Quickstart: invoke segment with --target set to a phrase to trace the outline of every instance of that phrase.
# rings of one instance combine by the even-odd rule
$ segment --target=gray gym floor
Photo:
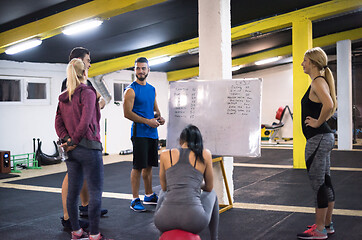
[[[253,239],[296,239],[296,234],[305,230],[306,226],[314,223],[312,190],[305,170],[298,170],[292,169],[292,149],[276,149],[262,148],[262,156],[258,158],[234,158],[234,208],[220,214],[219,240]],[[8,240],[39,239],[43,240],[70,239],[70,233],[64,230],[60,222],[62,214],[60,190],[65,171],[39,176],[22,178],[17,177],[0,179],[0,239]],[[153,218],[154,206],[145,206],[149,211],[142,213],[136,213],[129,209],[131,193],[129,175],[132,165],[129,160],[125,161],[121,161],[105,165],[105,180],[102,206],[109,210],[108,214],[101,218],[100,227],[102,233],[107,237],[119,240],[136,240],[140,239],[157,240],[160,234],[153,224]],[[328,238],[334,240],[341,239],[345,240],[362,239],[362,192],[361,188],[362,178],[362,151],[338,151],[334,150],[331,157],[332,165],[332,181],[335,187],[336,199],[334,221],[336,233]],[[155,191],[159,190],[158,169],[153,170],[153,184]],[[203,240],[209,239],[208,231],[204,230],[200,235]],[[24,170],[28,173],[43,170]],[[121,159],[126,156],[112,156]]]

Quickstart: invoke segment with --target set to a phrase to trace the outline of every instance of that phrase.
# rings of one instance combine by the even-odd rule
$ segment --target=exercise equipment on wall
[[[276,114],[275,118],[280,121],[278,122],[273,122],[272,125],[264,124],[261,125],[261,134],[262,140],[268,140],[268,138],[270,142],[275,141],[275,138],[280,129],[284,126],[284,123],[282,122],[283,118],[287,109],[293,121],[293,115],[288,105],[287,104],[284,108],[280,106],[276,112]]]
[[[53,141],[56,151],[54,154],[50,155],[46,154],[42,152],[41,147],[42,143],[38,137],[37,141],[38,143],[38,147],[36,153],[36,157],[35,157],[38,162],[39,166],[44,165],[48,165],[57,164],[61,162],[61,157],[59,154],[57,145],[55,141]],[[32,140],[35,142],[35,139]],[[34,145],[35,147],[35,144]]]

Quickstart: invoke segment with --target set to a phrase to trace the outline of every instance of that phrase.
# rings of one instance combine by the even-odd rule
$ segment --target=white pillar
[[[199,0],[199,78],[203,80],[213,80],[232,79],[231,62],[231,25],[230,0]],[[214,163],[214,188],[217,193],[220,203],[228,204],[228,201],[226,191],[221,173],[221,169],[218,163]],[[224,164],[230,191],[233,200],[233,179],[232,175],[233,171],[233,157],[224,157]]]
[[[231,64],[232,66],[231,57],[231,28],[230,5],[230,0],[199,0],[199,75],[200,79],[216,80],[227,79],[231,79],[232,77]]]
[[[353,144],[353,133],[352,110],[352,75],[351,52],[351,40],[345,40],[337,42],[337,94],[338,106],[337,111],[338,119],[337,117],[338,140],[338,149],[343,150],[352,150]]]

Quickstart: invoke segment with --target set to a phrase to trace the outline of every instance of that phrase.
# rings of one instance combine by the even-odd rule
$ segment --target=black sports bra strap
[[[196,168],[197,159],[195,158],[194,168]]]
[[[171,150],[169,151],[170,157],[171,167],[172,165],[172,159]]]
[[[320,75],[320,76],[315,77],[313,80],[317,79],[319,77],[323,78],[325,80],[327,79],[325,77]]]

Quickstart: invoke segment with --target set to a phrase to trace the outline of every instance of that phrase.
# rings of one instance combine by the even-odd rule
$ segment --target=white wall
[[[279,107],[284,107],[288,105],[293,113],[293,71],[292,64],[288,64],[263,70],[238,75],[234,75],[233,78],[262,78],[262,105],[261,124],[271,124],[274,122],[279,122],[279,120],[275,119],[276,113]],[[282,137],[289,138],[293,138],[293,123],[291,117],[287,111],[282,119],[285,124],[283,128],[282,127],[277,136]]]
[[[130,139],[132,122],[123,116],[123,105],[118,106],[112,101],[100,112],[102,113],[101,124],[101,134],[103,147],[105,147],[104,134],[105,136],[105,118],[107,118],[107,138],[106,151],[109,153],[118,153],[123,150],[132,148],[132,144]],[[156,88],[157,102],[162,115],[168,122],[168,82],[166,73],[156,72],[150,72],[147,81]],[[133,71],[123,70],[125,71],[118,71],[104,76],[104,79],[108,88],[113,96],[113,81],[119,81],[131,83]],[[166,139],[167,133],[167,124],[166,124],[158,128],[159,134],[159,139]]]
[[[10,104],[0,103],[0,150],[10,150],[12,155],[33,152],[32,138],[40,138],[43,143],[42,150],[48,154],[53,154],[55,150],[52,142],[58,139],[54,127],[54,122],[57,104],[62,82],[66,75],[66,64],[33,63],[6,61],[0,60],[0,76],[16,76],[39,77],[45,77],[50,78],[50,104],[40,105],[16,103],[17,104]],[[101,112],[102,116],[101,123],[101,135],[104,146],[104,119],[107,118],[107,153],[118,153],[122,150],[131,148],[130,134],[131,122],[123,117],[123,109],[122,105],[118,107],[111,101]],[[155,72],[151,72],[147,81],[156,87],[158,105],[163,116],[167,122],[168,112],[168,83],[166,73]],[[132,71],[119,71],[105,76],[106,83],[113,96],[113,79],[131,81]],[[166,124],[159,128],[159,135],[160,139],[165,139],[167,134]]]
[[[13,104],[0,103],[0,130],[1,134],[0,141],[0,149],[5,150],[10,150],[12,155],[33,152],[32,138],[40,138],[43,143],[42,149],[49,154],[56,152],[52,141],[57,139],[54,127],[54,123],[58,94],[60,93],[61,83],[65,76],[66,64],[31,63],[7,61],[0,61],[0,76],[50,77],[50,104],[41,105],[17,103]]]

